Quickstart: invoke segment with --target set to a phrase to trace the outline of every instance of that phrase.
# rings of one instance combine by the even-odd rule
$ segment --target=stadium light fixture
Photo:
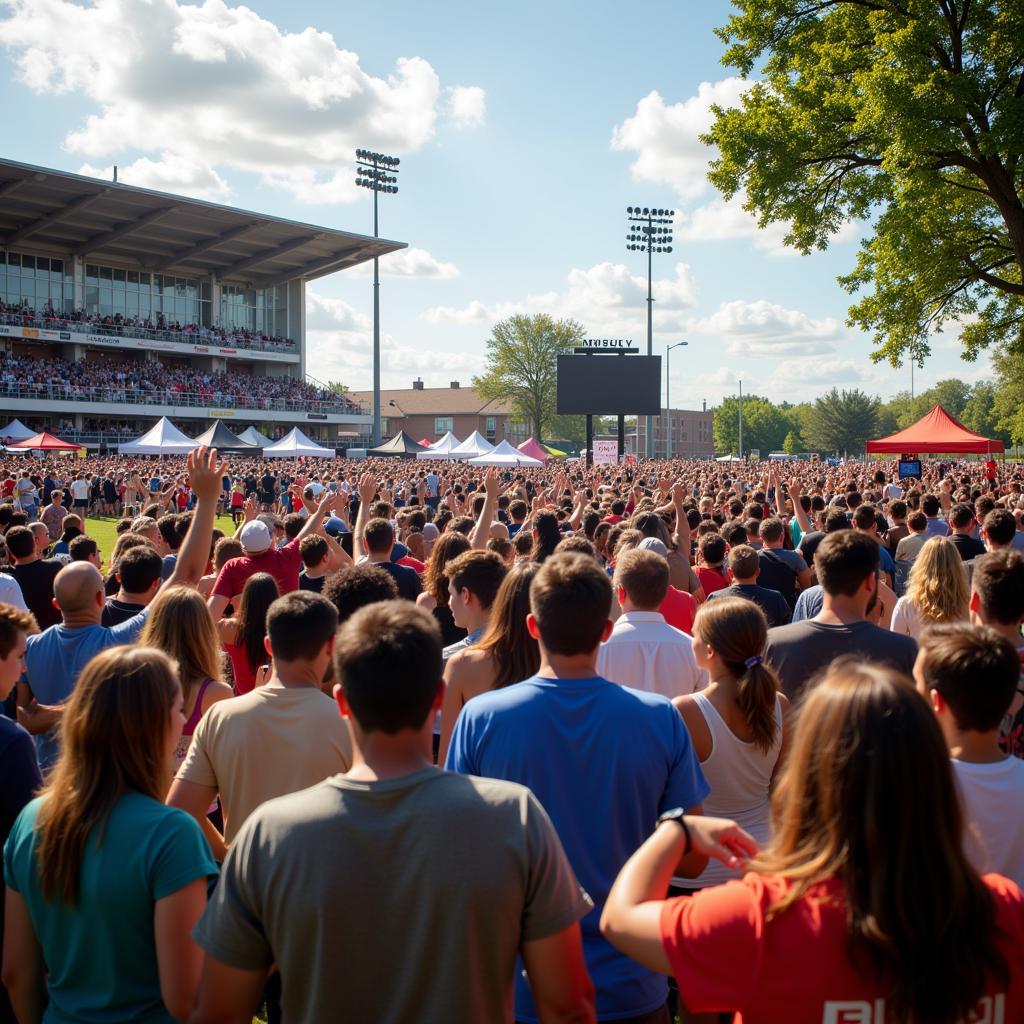
[[[373,191],[374,238],[379,237],[378,216],[378,197],[379,193],[398,194],[399,158],[364,149],[356,149],[356,185]],[[373,294],[373,394],[372,402],[373,420],[373,447],[381,443],[380,348],[379,295],[380,284],[378,259],[375,255],[373,262],[374,269]]]
[[[652,262],[654,253],[672,253],[674,209],[640,207],[635,205],[627,207],[627,252],[645,252],[647,256],[647,276],[648,280],[647,355],[653,356],[653,319]],[[645,456],[651,457],[653,445],[652,435],[653,419],[649,414],[645,421]]]

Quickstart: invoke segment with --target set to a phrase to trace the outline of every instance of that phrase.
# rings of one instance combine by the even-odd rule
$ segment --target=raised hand
[[[498,469],[492,466],[487,468],[484,478],[484,488],[487,496],[496,499],[500,488],[500,479]]]
[[[357,486],[357,493],[361,503],[368,505],[374,498],[377,491],[377,482],[376,477],[372,474],[366,471],[359,479]]]
[[[228,469],[227,463],[219,459],[217,450],[201,446],[188,454],[186,463],[191,488],[197,499],[216,501],[221,494],[222,480]]]

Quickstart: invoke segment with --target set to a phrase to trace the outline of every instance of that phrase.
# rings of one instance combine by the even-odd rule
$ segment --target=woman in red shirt
[[[608,898],[600,926],[611,943],[652,969],[676,975],[682,999],[692,1013],[739,1012],[743,1024],[953,1024],[962,1020],[1003,1024],[1024,1019],[1024,898],[1014,883],[997,875],[978,876],[961,849],[964,823],[945,743],[932,712],[905,678],[878,665],[838,662],[809,694],[799,714],[794,741],[773,799],[774,839],[743,878],[678,899],[663,899],[675,866],[689,847],[694,825],[702,821],[673,812],[623,868]],[[703,837],[694,833],[692,846],[700,853]]]

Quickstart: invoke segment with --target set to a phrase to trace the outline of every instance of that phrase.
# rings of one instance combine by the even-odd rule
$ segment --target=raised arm
[[[201,447],[188,454],[187,464],[192,490],[196,497],[196,505],[188,532],[178,554],[173,573],[165,585],[170,586],[178,585],[195,586],[203,575],[209,556],[213,530],[222,477],[227,471],[227,464],[219,460],[216,449]]]
[[[680,549],[689,562],[691,557],[692,543],[691,532],[687,515],[683,505],[683,501],[686,491],[685,485],[681,482],[677,481],[671,488],[670,494],[675,513],[676,525],[675,543],[678,549]]]
[[[359,507],[355,523],[353,527],[353,549],[355,561],[362,557],[366,554],[363,536],[369,517],[369,507],[376,494],[376,477],[367,471],[359,479],[357,486],[357,492],[359,499]]]
[[[497,503],[499,486],[498,469],[490,466],[486,471],[484,479],[485,497],[484,503],[473,530],[470,539],[472,549],[485,549]]]
[[[798,480],[790,480],[788,484],[789,495],[792,501],[795,516],[801,531],[805,534],[809,533],[813,531],[813,526],[809,518],[800,501],[802,493],[802,486]]]

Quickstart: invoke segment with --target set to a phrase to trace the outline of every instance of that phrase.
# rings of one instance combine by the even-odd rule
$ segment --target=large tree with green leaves
[[[473,387],[487,400],[504,400],[512,402],[519,417],[529,421],[532,434],[539,439],[556,415],[557,360],[558,353],[570,351],[586,336],[583,325],[573,320],[555,320],[547,314],[527,315],[516,314],[496,324],[486,342],[487,365],[484,374],[473,379]]]
[[[879,405],[878,399],[868,395],[858,389],[841,392],[834,388],[815,402],[809,411],[806,419],[805,438],[812,449],[820,452],[859,453],[867,440],[875,435]]]
[[[865,235],[855,270],[839,280],[849,291],[863,294],[849,310],[850,323],[873,334],[876,357],[897,364],[908,355],[920,361],[928,351],[928,338],[950,320],[959,321],[966,358],[996,342],[1024,349],[1024,2],[1009,0],[733,0],[738,11],[718,33],[728,47],[722,62],[761,79],[744,94],[741,108],[715,109],[716,120],[706,140],[720,148],[709,177],[728,198],[740,193],[762,226],[779,220],[790,224],[786,242],[802,252],[826,248],[832,235],[849,219],[865,223]]]
[[[758,395],[745,395],[742,400],[743,422],[743,447],[745,452],[758,448],[764,456],[770,451],[781,450],[787,435],[792,428],[792,422],[783,409]],[[739,396],[727,396],[714,411],[714,438],[716,451],[724,453],[739,453]]]

